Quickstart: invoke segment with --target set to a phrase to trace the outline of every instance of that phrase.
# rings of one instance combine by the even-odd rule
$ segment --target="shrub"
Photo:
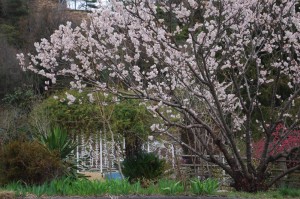
[[[30,142],[12,141],[4,146],[0,152],[0,184],[6,184],[12,182],[19,181],[23,183],[30,184],[41,184],[63,175],[65,168],[60,159],[58,155],[55,155],[51,153],[40,144],[37,142]]]
[[[78,93],[78,92],[71,90],[67,91],[63,91],[57,92],[55,96],[52,96],[44,100],[40,103],[36,105],[31,113],[32,120],[31,123],[36,127],[36,121],[44,123],[49,123],[49,126],[54,126],[65,127],[63,128],[68,131],[85,132],[88,136],[90,132],[94,132],[98,130],[101,126],[101,122],[99,118],[100,107],[93,103],[89,103],[89,99],[87,96],[87,92]],[[65,100],[66,96],[65,93],[69,93],[74,96],[77,100],[71,105],[73,106],[68,105],[68,100]],[[46,116],[47,121],[40,120],[42,116]],[[57,100],[56,97],[60,99],[62,100]]]
[[[134,156],[126,157],[122,165],[122,169],[124,176],[128,178],[130,182],[134,182],[140,180],[154,180],[156,179],[163,174],[165,167],[165,162],[164,160],[160,160],[156,155],[152,153],[141,152]]]
[[[269,146],[269,155],[275,156],[285,151],[291,151],[292,149],[300,146],[300,130],[298,129],[289,130],[285,127],[283,123],[278,123],[273,133],[271,138],[273,139]],[[300,163],[299,149],[297,149],[290,153],[286,161],[287,168],[291,168],[296,166],[296,165]],[[262,138],[257,142],[253,144],[254,153],[254,157],[257,159],[261,158],[262,152],[263,154],[265,138]]]

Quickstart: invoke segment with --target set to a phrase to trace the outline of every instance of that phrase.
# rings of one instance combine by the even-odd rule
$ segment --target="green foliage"
[[[47,114],[47,118],[50,123],[50,126],[59,126],[69,131],[86,132],[88,133],[97,131],[101,126],[101,121],[99,117],[100,107],[95,104],[90,103],[87,96],[87,92],[80,93],[76,91],[66,91],[76,97],[77,100],[71,105],[68,105],[68,101],[65,94],[66,90],[56,94],[58,99],[56,99],[52,96],[44,100],[38,105],[34,108],[31,114],[33,118],[38,118],[43,115]]]
[[[28,14],[28,9],[26,6],[26,0],[1,0],[0,3],[1,7],[0,18],[3,18],[8,19],[14,22],[16,22],[17,18]]]
[[[8,184],[6,184],[3,188],[6,190],[14,191],[17,196],[23,196],[25,197],[27,192],[29,192],[26,189],[26,187],[28,187],[31,185],[25,185],[20,182],[21,181],[15,181],[17,182],[12,182]],[[43,186],[45,184],[47,184],[45,183],[42,185],[40,186]]]
[[[184,192],[184,188],[181,182],[180,181],[176,182],[175,182],[172,180],[160,180],[158,184],[159,184],[160,190],[167,195],[176,195],[176,194]]]
[[[281,188],[283,189],[272,190],[274,191],[258,192],[254,193],[242,192],[232,192],[224,193],[221,195],[226,195],[230,198],[241,198],[258,199],[272,199],[276,198],[280,199],[285,198],[292,198],[299,199],[300,194],[299,193],[300,192],[299,189]],[[298,195],[297,193],[298,192]]]
[[[160,179],[156,184],[152,184],[146,188],[142,188],[140,182],[138,182],[131,184],[126,180],[92,181],[84,179],[73,180],[72,178],[59,178],[46,183],[39,185],[25,185],[19,182],[11,183],[1,188],[8,192],[12,193],[14,192],[17,196],[21,196],[23,198],[28,194],[33,194],[39,197],[43,195],[46,196],[96,196],[119,195],[159,195],[163,194],[166,195],[189,194],[191,191],[193,194],[193,189],[187,190],[187,193],[184,192],[182,186],[179,182],[174,180]],[[222,193],[222,197],[227,196],[230,198],[249,198],[253,199],[270,198],[300,198],[299,189],[282,188],[276,191],[262,192],[253,193],[237,192],[226,192]],[[168,191],[173,188],[173,192]]]
[[[28,0],[0,0],[0,37],[2,37],[6,38],[9,44],[19,47],[23,45],[25,41],[21,39],[20,29],[20,25],[18,23],[22,17],[26,16],[28,13],[28,9],[26,5],[27,1]]]
[[[151,131],[150,127],[154,120],[153,116],[149,113],[145,106],[139,105],[140,102],[137,100],[128,100],[122,99],[119,104],[115,105],[112,117],[112,123],[113,131],[125,137],[126,148],[125,149],[125,153],[127,157],[136,155],[141,149],[143,143],[144,143]]]
[[[45,195],[51,196],[55,195],[70,196],[78,195],[81,196],[98,195],[98,196],[107,194],[114,195],[127,195],[134,192],[134,187],[130,185],[129,181],[123,180],[112,180],[103,182],[99,181],[90,181],[86,179],[74,180],[71,178],[61,178],[59,179],[55,179],[51,182],[36,186],[35,185],[31,186],[25,186],[19,183],[13,183],[6,186],[5,187],[6,190],[13,190],[20,194],[17,195],[24,195],[24,193],[30,193],[34,194],[38,196]]]
[[[152,115],[149,113],[145,106],[139,105],[139,101],[135,100],[122,100],[120,103],[115,106],[113,115],[114,121],[114,128],[121,134],[125,132],[128,133],[134,134],[143,138],[146,138],[147,136],[150,132],[150,123],[153,119]]]
[[[195,179],[196,180],[191,180],[191,190],[194,194],[199,195],[208,194],[212,194],[216,192],[219,186],[218,181],[213,179],[209,179],[202,181]]]
[[[73,91],[66,91],[76,97],[76,101],[72,105],[68,105],[68,101],[66,99],[65,91],[56,94],[58,99],[56,99],[52,96],[48,98],[34,108],[31,114],[32,118],[40,119],[42,116],[47,115],[47,121],[50,122],[50,126],[60,126],[69,131],[84,132],[88,137],[90,133],[96,132],[100,129],[105,133],[111,130],[114,133],[124,136],[126,141],[126,156],[130,153],[133,154],[140,150],[143,143],[147,138],[150,132],[150,126],[153,122],[153,117],[144,106],[140,106],[138,100],[122,100],[117,104],[111,100],[112,96],[111,95],[105,96],[102,92],[92,93],[95,99],[95,103],[90,103],[87,95],[89,91],[80,93]]]
[[[32,108],[33,103],[37,101],[38,97],[34,95],[33,91],[24,87],[19,87],[12,92],[7,94],[1,99],[0,104],[3,104],[0,114],[0,145],[7,143],[12,140],[26,140],[32,138],[31,126],[28,122],[28,115]]]
[[[18,88],[14,90],[14,92],[6,94],[2,100],[4,103],[13,107],[16,107],[23,110],[22,112],[28,113],[31,110],[33,102],[37,100],[37,96],[32,92],[34,91],[27,88]]]
[[[47,150],[51,153],[55,155],[57,154],[59,156],[63,163],[66,168],[65,171],[65,175],[74,178],[83,177],[83,176],[77,173],[78,168],[76,162],[70,157],[74,155],[73,154],[74,149],[78,146],[78,144],[70,138],[68,136],[67,132],[58,127],[54,127],[51,132],[47,134],[46,135],[42,134],[38,137],[39,142],[43,145],[44,145]]]
[[[4,24],[0,24],[0,37],[2,37],[6,38],[7,42],[11,45],[17,45],[18,42],[20,42],[20,38],[19,40],[20,35],[18,34],[20,34],[16,28],[17,27],[11,26],[13,25]]]
[[[122,171],[124,175],[124,176],[128,178],[130,182],[133,182],[141,180],[155,180],[162,175],[165,169],[165,162],[164,160],[160,160],[155,154],[151,153],[150,153],[141,152],[134,156],[126,157],[122,164]]]
[[[284,196],[299,197],[300,197],[300,190],[298,189],[286,188],[287,187],[283,188],[280,188],[279,191],[280,195]]]
[[[42,145],[37,142],[30,142],[12,141],[3,147],[0,152],[0,184],[6,184],[11,182],[18,181],[28,184],[41,184],[45,182],[53,179],[60,176],[64,173],[64,167],[59,157],[54,155],[45,149]]]
[[[45,135],[42,134],[38,139],[46,148],[50,150],[50,152],[54,152],[54,153],[58,152],[61,159],[64,160],[70,155],[71,155],[72,151],[78,146],[73,140],[69,138],[67,132],[58,127],[55,127],[49,134]]]
[[[12,183],[5,186],[4,189],[14,191],[18,195],[26,195],[26,193],[30,193],[39,196],[45,195],[50,196],[58,195],[63,196],[86,196],[121,195],[151,195],[165,194],[169,195],[174,193],[175,194],[183,193],[183,189],[180,183],[173,180],[166,180],[162,179],[156,184],[152,184],[146,188],[142,188],[140,182],[138,182],[131,184],[126,180],[118,180],[96,181],[92,181],[85,179],[80,179],[74,180],[71,178],[58,178],[60,179],[55,179],[50,182],[45,183],[41,185],[26,185],[19,183]],[[172,193],[163,189],[168,187],[176,187]]]

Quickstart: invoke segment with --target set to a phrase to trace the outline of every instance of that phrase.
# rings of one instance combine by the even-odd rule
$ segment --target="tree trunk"
[[[237,191],[252,192],[265,191],[269,188],[268,187],[265,180],[266,179],[265,175],[257,176],[251,175],[254,177],[249,178],[243,175],[243,173],[239,171],[237,171],[233,177],[233,181],[234,181],[232,185]]]

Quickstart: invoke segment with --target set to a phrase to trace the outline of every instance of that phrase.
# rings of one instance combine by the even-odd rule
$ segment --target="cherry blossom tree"
[[[286,157],[300,146],[294,146],[276,153],[270,153],[274,130],[279,122],[284,123],[285,131],[281,134],[283,140],[299,123],[300,63],[300,15],[297,11],[297,0],[216,0],[206,1],[198,0],[174,1],[170,0],[162,1],[136,0],[123,2],[115,0],[111,0],[110,6],[106,6],[93,13],[78,27],[73,28],[71,22],[59,27],[48,40],[44,39],[35,44],[36,53],[26,56],[18,54],[21,66],[49,78],[54,85],[59,75],[72,77],[71,88],[82,90],[86,87],[90,87],[124,97],[144,100],[150,111],[163,120],[164,124],[153,124],[152,129],[166,134],[188,148],[204,160],[216,164],[232,177],[234,187],[238,190],[253,192],[267,189],[284,176],[300,168],[298,164],[269,180],[268,170],[271,164],[282,157]],[[173,126],[194,133],[206,150],[206,156],[180,140],[167,130]],[[253,154],[254,132],[264,139],[261,155],[257,160]],[[225,158],[225,163],[216,158],[213,151],[201,137],[204,132],[211,138],[214,149],[218,150]]]

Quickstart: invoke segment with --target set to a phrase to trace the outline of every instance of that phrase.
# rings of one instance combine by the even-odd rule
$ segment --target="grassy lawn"
[[[272,191],[262,192],[255,193],[237,192],[233,191],[223,194],[220,195],[225,196],[226,196],[234,198],[239,198],[264,199],[271,199],[276,198],[280,199],[285,198],[300,198],[300,189],[282,188],[280,188],[280,189]]]

